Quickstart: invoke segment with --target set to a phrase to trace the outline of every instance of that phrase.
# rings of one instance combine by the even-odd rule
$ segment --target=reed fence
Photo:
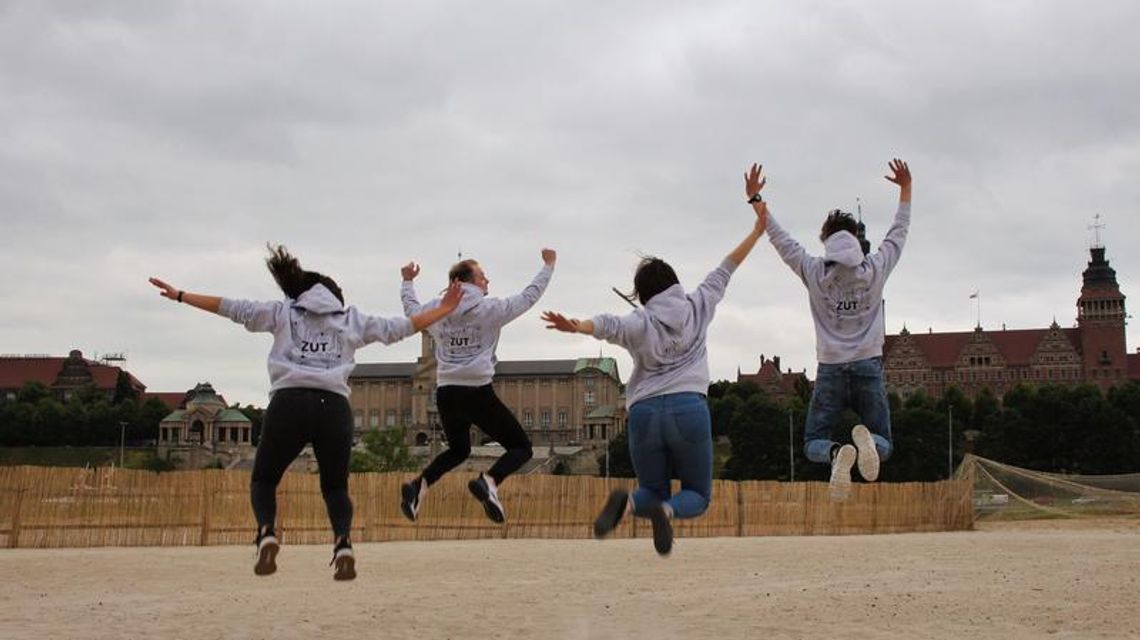
[[[19,466],[0,468],[0,548],[43,547],[223,545],[251,543],[255,526],[250,509],[247,471],[206,470],[159,473],[128,470]],[[767,481],[714,481],[712,505],[699,519],[675,522],[677,537],[792,535],[834,535],[961,530],[973,527],[970,478],[931,483],[855,484],[848,502],[830,502],[826,483],[786,483]],[[538,475],[512,477],[499,491],[509,518],[502,526],[491,523],[466,488],[467,474],[450,474],[430,489],[416,524],[407,521],[399,511],[399,487],[411,474],[369,473],[351,475],[350,491],[355,507],[353,540],[364,541],[512,538],[590,538],[594,518],[611,489],[634,486],[631,479]],[[287,473],[278,490],[279,531],[290,544],[327,543],[332,539],[316,475]],[[614,537],[650,537],[649,522],[628,518],[613,532]]]

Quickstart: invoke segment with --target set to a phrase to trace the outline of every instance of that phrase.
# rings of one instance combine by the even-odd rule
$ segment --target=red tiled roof
[[[67,359],[63,357],[33,357],[8,357],[0,358],[0,388],[11,389],[18,389],[28,382],[38,382],[48,387],[54,385]],[[112,366],[84,359],[96,387],[100,389],[115,389],[121,367]],[[129,381],[134,388],[141,390],[145,389],[145,385],[128,372]]]
[[[1009,366],[1021,366],[1028,365],[1031,357],[1048,334],[1050,329],[1042,329],[983,331],[984,336],[991,341]],[[933,368],[955,367],[959,356],[964,348],[970,341],[975,332],[925,333],[910,334],[913,340]],[[1081,350],[1079,328],[1060,329],[1079,354]],[[885,337],[884,353],[888,353],[901,337],[894,335]]]

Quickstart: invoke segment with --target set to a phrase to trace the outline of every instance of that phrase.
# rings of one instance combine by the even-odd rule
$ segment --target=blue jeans
[[[882,357],[874,357],[841,364],[818,364],[815,384],[806,419],[804,453],[809,461],[831,464],[831,448],[837,444],[831,440],[832,428],[836,425],[845,409],[849,408],[858,414],[871,433],[881,460],[889,458],[892,448],[889,404],[883,378]]]
[[[705,396],[698,393],[673,393],[640,400],[630,408],[628,422],[629,450],[639,485],[632,495],[635,515],[646,516],[654,505],[663,502],[669,504],[676,518],[694,518],[706,512],[711,496],[713,459],[710,416]],[[670,480],[675,474],[681,481],[681,491],[671,497]]]

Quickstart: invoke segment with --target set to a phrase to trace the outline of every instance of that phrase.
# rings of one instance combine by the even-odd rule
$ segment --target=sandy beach
[[[284,546],[277,575],[260,579],[252,574],[253,546],[0,550],[0,635],[9,639],[70,638],[545,638],[1003,638],[1140,638],[1140,521],[983,524],[969,532],[830,537],[780,537],[680,539],[671,558],[657,558],[649,540],[498,540],[358,544],[358,580],[335,584],[327,564],[332,552],[324,546]]]

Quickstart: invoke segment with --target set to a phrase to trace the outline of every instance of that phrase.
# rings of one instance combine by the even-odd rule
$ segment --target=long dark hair
[[[267,266],[274,279],[286,296],[292,299],[296,299],[307,290],[318,284],[324,285],[343,305],[344,301],[342,290],[333,279],[319,272],[307,271],[302,268],[298,259],[289,253],[283,245],[274,246],[268,245],[270,256],[266,259]]]
[[[640,262],[636,270],[634,278],[634,291],[628,294],[624,294],[625,298],[631,302],[637,299],[643,306],[653,297],[672,286],[679,283],[679,279],[671,266],[662,259],[652,256],[644,256]]]

